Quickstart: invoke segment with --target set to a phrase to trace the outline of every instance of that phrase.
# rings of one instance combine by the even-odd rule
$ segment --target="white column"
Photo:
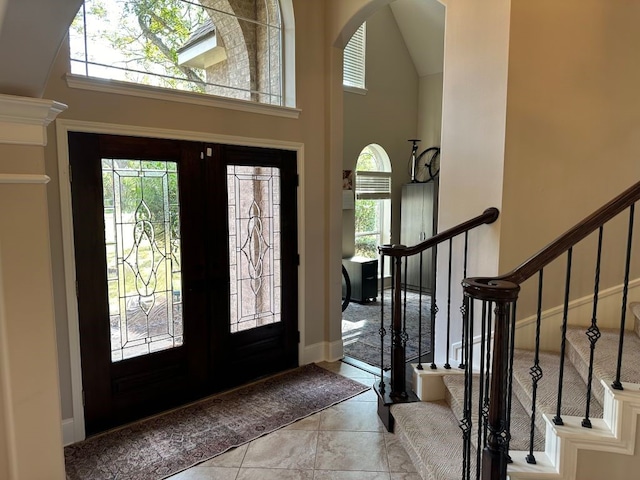
[[[0,95],[0,478],[11,480],[35,479],[61,480],[65,478],[63,450],[50,251],[46,184],[49,180],[44,171],[44,147],[46,143],[46,126],[67,106],[47,100]]]

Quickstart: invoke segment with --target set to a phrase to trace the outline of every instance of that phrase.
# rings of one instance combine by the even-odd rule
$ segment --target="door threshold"
[[[371,365],[367,363],[349,356],[345,356],[340,360],[344,363],[348,364],[352,366],[379,377],[381,372],[380,368]]]

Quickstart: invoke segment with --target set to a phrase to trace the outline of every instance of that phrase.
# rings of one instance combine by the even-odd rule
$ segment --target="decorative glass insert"
[[[232,165],[227,167],[227,180],[229,225],[230,291],[230,331],[234,333],[281,321],[281,238],[280,169],[275,167],[247,166]]]
[[[112,159],[102,159],[102,170],[109,312],[111,329],[111,360],[115,362],[183,345],[181,257],[177,162]]]

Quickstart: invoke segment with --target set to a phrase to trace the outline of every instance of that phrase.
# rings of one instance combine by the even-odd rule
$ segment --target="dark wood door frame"
[[[182,240],[190,258],[183,284],[185,299],[190,297],[190,305],[205,305],[202,312],[191,312],[199,318],[189,327],[185,323],[185,335],[189,334],[187,328],[191,328],[191,341],[179,352],[175,350],[151,355],[138,361],[144,372],[147,363],[166,364],[146,378],[156,385],[152,388],[156,410],[161,410],[234,384],[240,376],[236,375],[221,376],[214,382],[208,366],[229,360],[229,350],[220,349],[204,361],[191,353],[224,331],[213,328],[205,320],[213,315],[212,303],[205,300],[223,289],[219,286],[228,282],[212,273],[222,271],[209,260],[205,261],[207,246],[202,242],[191,242],[188,236]],[[202,148],[201,144],[168,140],[153,140],[154,147],[146,146],[138,151],[139,138],[117,137],[118,142],[109,142],[110,135],[76,135],[75,144],[70,141],[70,157],[80,151],[101,150],[101,155],[133,155],[154,160],[180,158],[182,175],[187,174],[194,181],[202,182],[198,188],[181,189],[181,203],[193,207],[181,213],[183,222],[191,225],[195,232],[192,237],[217,238],[213,222],[203,222],[202,218],[223,206],[221,190],[204,196],[212,169],[197,170],[204,164],[198,162]],[[77,264],[89,264],[94,283],[93,288],[104,289],[105,263],[94,261],[96,251],[104,250],[104,237],[94,230],[89,236],[89,240],[77,237],[81,225],[76,225]],[[292,194],[288,193],[287,209],[283,209],[283,224],[293,223],[293,241],[283,246],[283,252],[292,252],[296,262],[289,261],[289,266],[294,265],[283,276],[297,291],[297,228],[296,193],[294,188]],[[287,330],[282,346],[290,352],[277,366],[281,369],[297,365],[297,294],[293,300],[282,303],[293,315],[295,325]],[[83,194],[93,198],[92,202],[74,204],[74,214],[93,216],[98,222],[103,213],[94,207],[102,204],[102,192],[77,182],[72,187],[76,193],[85,189]],[[130,370],[126,361],[108,366],[125,378],[117,387],[123,398],[135,397],[135,389],[127,390],[139,379],[140,371]],[[255,163],[255,156],[264,157],[269,152],[264,149],[215,145],[211,149],[222,155],[236,155]],[[89,163],[100,163],[97,157],[94,162],[79,162],[87,165],[74,164],[73,177],[80,178],[87,176],[101,182],[99,169],[91,171]],[[188,394],[171,396],[160,394],[168,383],[181,382],[186,386],[192,384]],[[82,362],[83,382],[95,375],[100,375],[100,368],[107,368],[99,362]],[[234,364],[244,372],[256,367],[256,359],[251,356],[251,347],[247,354]],[[245,346],[249,346],[256,335],[257,340],[253,342],[253,352],[259,352],[264,344],[254,332],[245,336]],[[83,345],[82,349],[105,349],[108,337],[93,344]],[[88,434],[113,426],[108,422],[87,426]],[[283,175],[283,184],[291,185],[297,176],[294,169]],[[141,415],[135,408],[129,411],[127,417],[119,419],[118,424]],[[295,166],[295,152],[280,151]],[[94,303],[96,307],[105,306],[106,298],[97,296]],[[214,246],[228,252],[228,248],[222,244]],[[218,305],[215,309],[217,314],[225,310]],[[219,169],[217,162],[205,164]],[[108,393],[98,389],[97,396]],[[234,342],[223,342],[229,346],[234,346]],[[234,368],[217,371],[238,371]],[[198,383],[204,387],[193,387]],[[243,344],[236,342],[236,347]]]

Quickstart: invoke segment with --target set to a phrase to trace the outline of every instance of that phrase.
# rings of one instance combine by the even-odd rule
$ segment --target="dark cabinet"
[[[357,256],[341,260],[346,269],[350,279],[351,285],[351,301],[364,302],[377,299],[378,291],[378,260]]]
[[[418,244],[432,236],[435,231],[437,192],[437,185],[434,181],[426,183],[413,183],[405,184],[402,188],[400,241],[402,245],[411,246]],[[417,290],[421,287],[423,291],[430,292],[435,278],[435,251],[426,251],[423,255],[422,272],[420,268],[419,254],[408,259],[407,266],[406,286],[410,289]]]

